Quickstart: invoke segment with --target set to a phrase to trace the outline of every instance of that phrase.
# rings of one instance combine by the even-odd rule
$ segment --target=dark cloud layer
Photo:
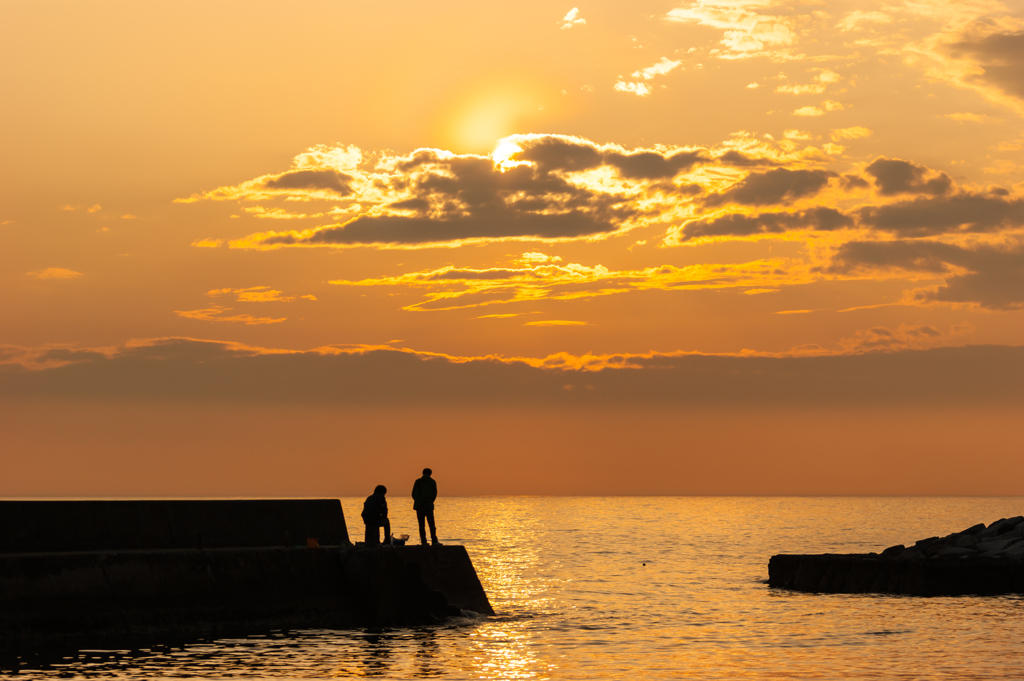
[[[829,270],[836,273],[849,273],[861,270],[897,268],[915,272],[931,273],[944,278],[945,284],[936,290],[922,293],[920,300],[951,303],[974,303],[986,308],[1001,310],[1024,308],[1024,249],[997,248],[988,246],[969,248],[935,242],[902,240],[886,242],[849,242],[840,247]]]
[[[515,159],[533,162],[542,173],[558,171],[573,172],[588,170],[604,165],[614,167],[623,178],[648,180],[669,179],[681,172],[710,159],[704,150],[678,152],[666,155],[652,151],[643,151],[630,153],[601,149],[592,144],[565,138],[549,136],[526,139],[519,143],[523,150],[515,155]]]
[[[501,171],[489,158],[466,156],[449,157],[430,150],[421,150],[398,165],[403,174],[393,180],[397,188],[411,192],[414,196],[392,206],[412,213],[401,215],[363,215],[344,225],[322,229],[308,236],[282,235],[265,239],[265,244],[417,244],[472,239],[496,239],[513,237],[574,238],[616,231],[626,219],[639,215],[625,197],[593,191],[573,184],[552,171],[587,167],[593,147],[562,145],[535,166],[518,166]]]
[[[853,226],[853,219],[831,208],[814,208],[804,211],[789,213],[781,212],[760,214],[755,216],[739,214],[729,214],[719,218],[698,220],[687,223],[681,233],[680,242],[701,237],[730,236],[748,236],[762,234],[780,233],[793,229],[807,228],[826,231]]]
[[[741,181],[720,194],[714,194],[705,199],[705,205],[716,206],[731,203],[754,206],[778,204],[786,204],[798,199],[815,195],[828,184],[831,177],[838,177],[835,173],[823,170],[789,170],[782,167],[761,173],[751,173]]]
[[[973,58],[983,70],[983,74],[971,76],[972,79],[993,84],[1012,96],[1024,99],[1024,31],[1012,33],[997,33],[978,39],[966,40],[952,45],[955,56],[968,56]]]
[[[977,233],[992,232],[1024,225],[1024,201],[1017,199],[1008,199],[997,193],[985,195],[965,192],[948,196],[924,197],[882,206],[872,206],[861,209],[858,214],[860,222],[867,227],[896,234],[902,237],[923,237],[955,232],[970,232]]]
[[[875,183],[882,195],[890,195],[905,193],[926,194],[938,196],[947,193],[952,188],[952,179],[944,173],[936,173],[924,167],[903,160],[883,158],[879,158],[866,167],[866,171],[875,178]]]
[[[260,354],[213,342],[170,340],[152,346],[127,349],[112,358],[85,357],[76,363],[52,369],[26,370],[17,365],[0,366],[0,399],[143,400],[234,403],[466,406],[508,405],[566,407],[610,406],[632,409],[661,405],[688,408],[723,406],[765,407],[965,405],[1024,405],[1024,347],[982,346],[854,355],[779,358],[694,355],[608,358],[611,366],[629,364],[640,368],[608,368],[592,371],[535,368],[524,363],[483,359],[461,361],[389,350],[376,350],[358,354],[325,355],[320,353]]]
[[[332,169],[315,169],[309,170],[291,171],[265,181],[264,186],[271,189],[329,190],[341,196],[347,196],[352,194],[351,182],[355,179],[351,176]]]

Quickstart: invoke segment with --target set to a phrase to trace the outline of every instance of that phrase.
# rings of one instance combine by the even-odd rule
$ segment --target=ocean
[[[999,679],[1024,678],[1024,596],[923,598],[876,595],[811,595],[767,588],[767,559],[775,553],[868,552],[1024,513],[1024,497],[795,497],[441,497],[436,511],[441,541],[466,545],[497,615],[485,618],[471,613],[435,626],[377,630],[306,630],[129,651],[84,651],[59,659],[24,658],[6,673],[22,678],[240,678],[313,679],[360,677],[395,679]],[[393,532],[416,537],[415,515],[402,498],[390,500]],[[353,536],[358,535],[361,499],[341,499]]]

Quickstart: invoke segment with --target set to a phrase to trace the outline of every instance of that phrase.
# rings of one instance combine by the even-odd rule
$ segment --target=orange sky
[[[962,476],[964,465],[997,466],[1004,480],[1021,479],[1024,311],[1024,13],[1011,2],[925,0],[898,3],[700,0],[555,6],[548,3],[371,3],[7,2],[0,6],[0,402],[0,495],[360,494],[379,480],[400,482],[430,464],[451,493],[1020,493],[1020,488]]]

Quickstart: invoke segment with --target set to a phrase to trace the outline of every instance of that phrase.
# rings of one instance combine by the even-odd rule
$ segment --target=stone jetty
[[[127,647],[177,640],[242,635],[280,629],[374,627],[430,623],[467,612],[494,614],[464,546],[363,547],[350,544],[342,508],[338,499],[282,499],[266,500],[4,501],[0,502],[0,653],[39,647]]]
[[[979,524],[950,535],[919,540],[912,546],[898,545],[887,548],[880,553],[803,555],[783,554],[772,556],[769,562],[769,586],[807,592],[828,593],[882,593],[924,596],[990,595],[1024,592],[1024,515],[999,520],[989,525]]]

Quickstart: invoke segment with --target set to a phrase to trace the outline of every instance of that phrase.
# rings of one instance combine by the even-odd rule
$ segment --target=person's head
[[[423,471],[423,476],[426,477],[430,477],[432,474],[432,470],[429,468],[424,468]]]
[[[374,494],[385,495],[387,491],[387,488],[383,485],[377,485],[374,490]]]

